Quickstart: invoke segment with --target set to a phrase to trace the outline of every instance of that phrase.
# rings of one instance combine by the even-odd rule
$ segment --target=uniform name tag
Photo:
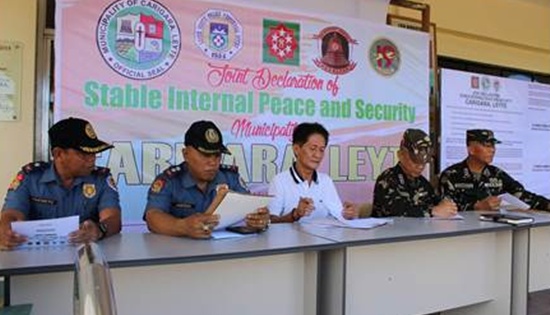
[[[186,203],[174,203],[173,206],[175,208],[186,209],[193,208],[194,206],[194,204]]]
[[[30,199],[32,202],[42,204],[52,205],[56,205],[57,201],[55,200],[42,197],[39,197],[31,196]]]

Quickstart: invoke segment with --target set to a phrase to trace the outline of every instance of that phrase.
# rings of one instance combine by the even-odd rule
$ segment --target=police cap
[[[78,150],[85,153],[98,153],[113,148],[113,145],[107,143],[101,140],[99,140],[91,124],[86,120],[78,118],[69,117],[69,118],[61,120],[54,124],[48,131],[51,148],[59,147],[65,149],[70,148]]]
[[[221,154],[219,153],[231,154],[229,150],[223,145],[223,137],[218,127],[211,121],[202,120],[195,122],[190,126],[185,135],[185,141],[184,139],[185,146],[191,146],[203,153],[208,154]]]

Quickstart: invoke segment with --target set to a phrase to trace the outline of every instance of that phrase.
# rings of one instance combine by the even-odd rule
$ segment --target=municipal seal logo
[[[180,31],[175,18],[168,9],[158,2],[153,0],[144,0],[140,1],[130,0],[120,0],[112,3],[105,9],[99,19],[96,31],[96,40],[99,51],[105,61],[114,71],[127,78],[139,80],[147,80],[160,76],[170,69],[178,57],[181,47]]]
[[[235,56],[241,49],[243,45],[243,30],[239,21],[228,11],[210,9],[199,18],[195,24],[195,43],[206,56],[211,59],[228,60]]]
[[[401,61],[400,53],[396,45],[390,40],[385,38],[380,38],[382,39],[375,40],[372,44],[369,51],[369,57],[370,63],[373,69],[380,74],[384,76],[390,76],[394,74],[399,70]]]
[[[331,74],[342,75],[354,70],[356,66],[356,62],[352,60],[352,45],[357,45],[357,41],[350,36],[344,29],[334,26],[333,26],[322,29],[319,34],[314,35],[314,39],[320,40],[321,57],[313,59],[314,64],[321,69]]]

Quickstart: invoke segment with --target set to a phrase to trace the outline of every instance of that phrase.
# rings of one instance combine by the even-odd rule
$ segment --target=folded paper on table
[[[53,246],[63,245],[67,244],[68,238],[68,234],[79,229],[79,216],[72,216],[54,219],[11,222],[11,227],[14,232],[27,237],[27,242],[21,246],[23,247],[30,247]]]
[[[338,227],[360,229],[368,229],[394,222],[392,219],[376,218],[372,218],[354,219],[350,220],[344,219],[340,220],[332,216],[322,218],[317,218],[312,220],[308,220],[303,222],[305,224],[309,224],[314,225],[320,227]]]
[[[220,216],[219,224],[215,228],[215,230],[224,229],[229,226],[237,223],[245,219],[246,215],[255,211],[261,207],[267,207],[272,197],[270,196],[265,196],[249,194],[239,193],[230,190],[213,213]]]

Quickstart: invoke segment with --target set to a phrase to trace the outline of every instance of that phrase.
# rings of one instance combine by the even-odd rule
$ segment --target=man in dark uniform
[[[11,249],[25,242],[25,236],[14,233],[11,229],[11,222],[17,221],[59,218],[76,215],[80,216],[80,229],[69,234],[69,242],[76,243],[95,241],[120,232],[121,226],[121,214],[118,191],[108,168],[95,167],[96,154],[114,147],[99,139],[89,121],[73,117],[56,122],[49,130],[49,136],[53,162],[35,162],[24,166],[11,183],[6,196],[0,221],[0,248]]]
[[[237,168],[233,166],[220,165],[222,154],[231,154],[223,144],[222,133],[212,121],[195,121],[186,132],[184,141],[185,147],[182,151],[185,162],[169,168],[156,177],[149,190],[147,203],[144,215],[148,227],[152,232],[174,236],[186,236],[194,238],[210,238],[212,229],[218,224],[219,216],[210,213],[220,195],[219,191],[228,189],[238,192],[248,192],[240,178]],[[269,211],[265,208],[260,208],[246,217],[246,226],[260,230],[265,229],[269,222]]]
[[[398,153],[399,162],[394,166],[384,171],[377,179],[375,184],[372,216],[377,217],[395,216],[422,217],[436,216],[441,217],[450,217],[456,215],[457,207],[451,200],[445,199],[441,200],[435,193],[433,188],[429,182],[422,174],[432,154],[432,144],[430,138],[424,131],[417,129],[408,129],[404,132]]]
[[[440,174],[439,188],[441,195],[452,199],[457,203],[460,211],[473,210],[499,210],[501,200],[498,196],[504,193],[510,193],[530,205],[531,209],[544,210],[550,210],[550,203],[548,199],[525,190],[523,186],[504,171],[497,167],[491,165],[496,151],[495,144],[500,143],[495,137],[491,130],[481,129],[474,129],[466,131],[466,140],[468,156],[465,160],[449,167]]]

